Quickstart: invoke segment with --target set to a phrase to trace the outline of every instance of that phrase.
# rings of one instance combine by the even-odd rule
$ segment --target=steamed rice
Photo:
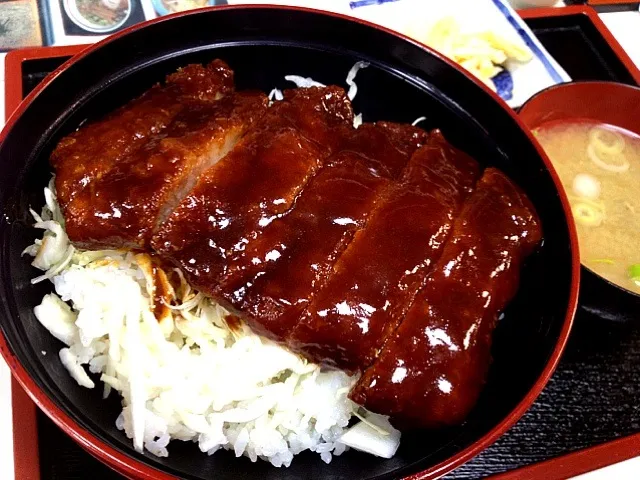
[[[357,379],[339,371],[326,370],[255,334],[244,324],[230,326],[226,319],[228,312],[211,300],[194,291],[182,280],[172,293],[176,305],[159,321],[153,314],[154,284],[144,266],[149,260],[148,255],[115,250],[85,251],[73,249],[64,230],[64,220],[57,204],[52,182],[45,192],[46,205],[41,215],[34,213],[35,227],[45,230],[44,236],[24,251],[35,257],[32,265],[47,272],[33,281],[51,280],[57,292],[46,295],[34,313],[45,328],[67,346],[59,351],[60,360],[78,384],[87,388],[95,388],[95,377],[104,383],[104,398],[114,389],[121,395],[123,408],[115,424],[131,438],[137,451],[146,450],[157,456],[167,456],[170,440],[196,441],[201,451],[211,454],[220,449],[232,450],[236,456],[268,460],[275,466],[289,466],[294,455],[306,450],[317,452],[327,464],[350,446],[381,456],[390,457],[396,452],[400,437],[385,418],[360,411],[346,396]],[[354,413],[365,421],[349,429],[348,425]]]

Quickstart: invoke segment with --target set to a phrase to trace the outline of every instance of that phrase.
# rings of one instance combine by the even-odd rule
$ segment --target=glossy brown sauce
[[[225,322],[226,322],[229,329],[236,332],[240,332],[242,329],[243,322],[242,321],[237,315],[230,314],[225,317]]]
[[[277,339],[283,339],[296,324],[300,315],[309,302],[311,295],[327,278],[335,261],[348,244],[356,230],[363,226],[369,213],[383,190],[390,184],[389,180],[376,176],[358,154],[341,153],[331,158],[332,164],[319,172],[297,201],[294,209],[286,216],[272,223],[262,234],[263,243],[274,247],[270,249],[260,249],[264,256],[257,259],[266,267],[255,274],[253,278],[233,291],[228,290],[221,294],[237,309],[247,315],[255,329]]]
[[[427,135],[425,131],[417,132],[415,127],[391,124],[364,124],[358,130],[345,128],[341,129],[339,133],[332,137],[332,144],[323,151],[331,151],[342,150],[350,156],[357,154],[361,161],[376,175],[392,178],[391,171],[385,166],[389,158],[389,164],[406,164],[411,155],[420,144],[426,141]],[[253,240],[245,245],[243,249],[226,258],[226,271],[220,280],[220,286],[216,293],[234,292],[250,281],[258,274],[262,275],[274,261],[263,262],[259,260],[277,247],[274,238],[261,239],[259,231]],[[357,146],[362,147],[357,153],[352,150]],[[328,162],[345,157],[337,156]],[[361,129],[367,133],[360,134]]]
[[[147,143],[135,153],[126,157],[76,195],[72,201],[66,205],[67,231],[71,239],[77,244],[99,244],[105,247],[124,245],[141,248],[146,246],[156,226],[166,218],[165,210],[171,210],[184,194],[191,188],[202,171],[211,164],[216,162],[233,148],[245,131],[265,113],[268,99],[261,93],[234,93],[214,102],[195,102],[177,115],[161,135],[149,137]]]
[[[354,116],[351,103],[342,88],[334,86],[302,88],[284,91],[284,101],[276,102],[272,107],[272,116],[268,123],[285,119],[308,139],[316,143],[319,148],[326,149],[331,153],[335,152],[339,147],[345,133],[352,130]]]
[[[172,321],[172,313],[169,307],[175,300],[175,292],[169,277],[161,265],[163,261],[159,258],[145,253],[139,253],[135,255],[135,259],[138,265],[143,272],[147,283],[147,289],[149,296],[151,310],[158,322],[162,322],[168,319]]]
[[[335,87],[285,91],[285,99],[274,104],[256,126],[225,159],[206,173],[194,189],[181,203],[155,237],[153,243],[154,248],[168,256],[189,275],[192,282],[206,292],[216,295],[222,293],[218,285],[237,283],[261,268],[256,259],[265,253],[261,238],[263,230],[272,222],[289,210],[297,197],[322,166],[324,161],[343,142],[343,133],[351,127],[353,116],[349,102],[343,90]]]
[[[159,321],[171,314],[169,306],[173,299],[173,290],[166,274],[160,267],[154,265],[153,269],[154,281],[156,286],[153,301],[153,311],[154,315]]]
[[[233,91],[233,73],[223,61],[215,60],[205,67],[201,65],[190,65],[168,76],[164,86],[156,85],[139,98],[116,110],[98,122],[89,123],[61,140],[51,156],[51,164],[56,170],[56,184],[59,201],[63,207],[73,199],[75,195],[111,169],[115,164],[144,146],[150,138],[160,135],[171,123],[175,117],[194,99],[201,101],[211,101],[219,99]]]
[[[455,223],[452,234],[424,289],[420,292],[404,320],[385,346],[377,360],[364,374],[350,395],[354,401],[373,411],[383,411],[393,416],[396,424],[404,428],[436,428],[461,422],[476,402],[485,380],[490,361],[491,336],[499,313],[517,291],[520,264],[541,239],[540,225],[528,199],[498,170],[490,168],[486,170],[475,191],[468,199]]]
[[[299,134],[296,130],[288,129],[278,132],[262,131],[245,139],[222,161],[205,173],[196,187],[173,213],[152,241],[156,250],[170,257],[189,277],[193,284],[210,293],[214,292],[220,279],[229,267],[229,260],[237,257],[248,258],[242,254],[269,223],[288,210],[298,194],[321,165],[323,156],[314,145]]]
[[[460,206],[473,187],[479,175],[479,166],[473,159],[449,146],[437,132],[430,143],[418,150],[407,165],[400,184],[394,187],[373,212],[365,228],[359,232],[334,267],[327,284],[315,297],[312,303],[289,338],[289,344],[314,362],[327,364],[349,371],[357,371],[372,363],[384,341],[404,317],[416,293],[439,256]]]
[[[379,122],[377,123],[364,123],[357,129],[350,132],[345,137],[341,150],[353,152],[363,156],[370,165],[378,174],[392,178],[397,178],[405,167],[409,158],[416,149],[427,142],[427,133],[419,128],[408,125],[398,124],[387,122]]]

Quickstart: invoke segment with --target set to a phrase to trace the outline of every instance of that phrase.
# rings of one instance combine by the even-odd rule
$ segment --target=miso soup
[[[554,122],[542,126],[533,132],[547,153],[560,177],[570,202],[578,233],[582,264],[612,282],[635,293],[640,293],[640,136],[623,129],[604,124],[583,122],[567,123]]]

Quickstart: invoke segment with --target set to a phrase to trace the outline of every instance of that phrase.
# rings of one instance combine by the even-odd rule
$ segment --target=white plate
[[[529,63],[507,62],[506,67],[513,80],[513,88],[499,88],[499,94],[511,107],[518,107],[536,93],[550,86],[572,80],[549,54],[522,20],[509,5],[506,0],[229,0],[228,4],[275,4],[310,7],[354,16],[389,28],[404,33],[419,31],[428,32],[437,21],[445,17],[455,17],[463,31],[492,31],[508,39],[526,44],[533,53],[533,58]]]

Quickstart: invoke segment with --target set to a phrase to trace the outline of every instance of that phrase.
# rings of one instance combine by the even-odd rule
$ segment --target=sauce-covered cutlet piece
[[[218,100],[233,91],[233,73],[225,63],[216,59],[207,66],[197,65],[189,65],[168,76],[164,85],[155,85],[141,96],[118,109],[101,119],[83,126],[75,132],[63,138],[52,153],[50,160],[56,171],[56,181],[57,197],[64,211],[68,203],[81,191],[108,171],[121,160],[141,148],[149,141],[158,137],[171,123],[175,117],[194,101],[202,102]]]
[[[337,142],[333,149],[358,154],[368,166],[376,175],[392,178],[396,178],[415,150],[426,141],[428,136],[426,132],[410,125],[403,125],[384,122],[362,124],[359,129],[344,128],[333,137]],[[265,251],[269,251],[276,246],[267,243],[272,238],[267,238],[263,240],[257,239],[235,256],[227,258],[227,267],[225,275],[220,279],[221,291],[235,291],[266,267],[254,259],[260,258]]]
[[[333,268],[326,286],[316,294],[289,339],[289,345],[314,362],[331,365],[347,371],[362,370],[372,363],[387,336],[392,333],[403,318],[421,285],[440,255],[455,218],[464,200],[472,190],[479,175],[479,166],[475,160],[449,145],[439,131],[431,135],[429,143],[414,154],[406,167],[400,183],[394,187],[371,215],[365,228],[357,232],[353,240]]]
[[[327,87],[327,91],[315,89],[295,95],[287,93],[285,100],[275,103],[261,120],[223,160],[207,171],[175,210],[153,238],[152,245],[155,250],[182,268],[192,283],[207,293],[214,295],[232,260],[244,254],[273,220],[287,211],[341,139],[328,133],[332,130],[350,128],[348,99],[341,89]]]
[[[367,158],[371,165],[382,174],[391,178],[397,178],[405,167],[408,160],[415,150],[426,143],[428,137],[427,132],[415,126],[386,122],[377,122],[375,123],[365,123],[345,137],[345,141],[342,150],[355,152]]]
[[[263,124],[272,129],[274,124],[286,124],[295,128],[307,138],[318,144],[321,149],[329,149],[332,153],[339,148],[344,136],[353,130],[353,120],[354,116],[351,103],[343,88],[335,86],[328,86],[324,87],[298,88],[284,91],[284,100],[275,102],[270,109],[270,115]]]
[[[192,100],[188,107],[176,115],[170,125],[135,152],[124,158],[78,193],[66,206],[66,229],[70,238],[75,244],[91,248],[102,247],[123,247],[144,248],[148,246],[152,234],[193,187],[201,174],[209,167],[215,164],[234,147],[241,137],[265,113],[268,101],[263,93],[242,92],[230,94],[216,101]]]
[[[283,218],[274,220],[264,231],[261,239],[265,248],[259,252],[253,252],[256,262],[264,266],[253,278],[234,290],[220,292],[221,297],[242,313],[255,331],[280,341],[288,335],[296,324],[302,311],[307,307],[313,292],[321,286],[329,274],[335,261],[346,247],[357,229],[362,228],[381,193],[390,184],[390,180],[375,175],[358,154],[343,152],[331,157],[331,164],[323,168],[305,189],[292,210]]]
[[[391,416],[395,424],[402,428],[434,428],[457,424],[463,421],[475,404],[485,381],[490,361],[491,338],[499,314],[517,291],[521,263],[541,241],[541,227],[533,207],[524,194],[500,171],[489,167],[485,172],[472,195],[466,201],[440,258],[402,323],[387,342],[375,363],[366,371],[350,394],[351,399],[372,411]]]
[[[170,216],[151,241],[155,250],[182,268],[191,283],[209,294],[213,293],[227,266],[227,259],[243,251],[259,232],[275,217],[287,211],[298,194],[322,164],[323,155],[315,145],[292,128],[276,132],[264,131],[259,134],[247,137],[222,161],[203,175],[196,186]]]

